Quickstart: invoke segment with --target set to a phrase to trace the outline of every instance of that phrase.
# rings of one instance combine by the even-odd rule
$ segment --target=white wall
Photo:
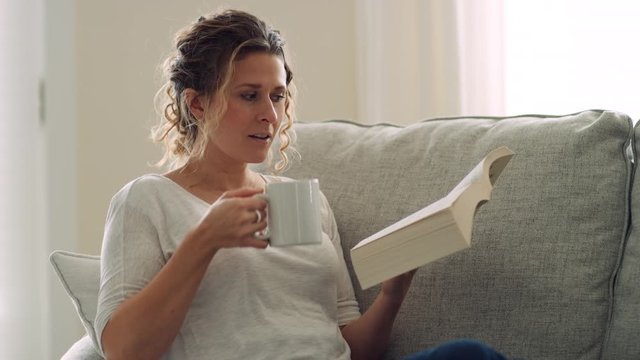
[[[46,175],[46,227],[48,247],[47,253],[58,249],[72,251],[78,251],[78,171],[77,156],[76,73],[75,41],[76,37],[76,0],[56,0],[54,4],[45,1],[45,95],[45,164],[43,168]],[[73,305],[47,261],[42,261],[47,265],[48,273],[48,321],[45,328],[47,332],[48,355],[42,358],[59,358],[84,332]]]
[[[44,215],[45,210],[43,156],[44,138],[39,116],[39,85],[43,69],[42,39],[43,27],[42,1],[36,0],[13,1],[1,0],[0,5],[0,254],[0,359],[41,359],[47,357],[48,336],[47,327],[48,305],[46,289],[46,245]]]

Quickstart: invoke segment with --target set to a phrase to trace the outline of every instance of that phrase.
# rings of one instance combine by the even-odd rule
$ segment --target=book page
[[[502,146],[488,153],[447,195],[361,241],[351,249],[353,267],[363,289],[367,288],[391,277],[471,246],[473,220],[478,207],[488,201],[495,182],[514,154],[509,148]]]
[[[484,173],[484,159],[472,169],[456,186],[451,192],[453,193],[461,190],[459,189],[465,188],[471,184],[482,180]]]
[[[363,246],[378,239],[435,214],[451,207],[454,201],[468,188],[474,183],[482,182],[485,177],[485,164],[489,159],[492,162],[489,171],[490,180],[492,185],[500,174],[514,153],[506,147],[501,147],[494,150],[487,155],[444,197],[372,235],[356,244],[353,249]],[[497,160],[495,158],[497,154],[500,154]]]
[[[354,248],[357,248],[365,245],[377,239],[394,232],[434,214],[450,207],[453,200],[447,196],[431,204],[424,208],[417,211],[393,224],[387,227],[365,239],[359,242]]]
[[[509,148],[502,146],[492,151],[483,158],[463,179],[460,183],[458,183],[452,192],[453,192],[460,188],[463,188],[475,182],[483,182],[485,175],[485,166],[488,161],[490,164],[487,175],[490,183],[493,186],[495,182],[514,154]]]
[[[495,185],[495,183],[503,170],[504,169],[511,158],[511,156],[505,156],[495,160],[491,165],[489,171],[489,179],[492,185]]]

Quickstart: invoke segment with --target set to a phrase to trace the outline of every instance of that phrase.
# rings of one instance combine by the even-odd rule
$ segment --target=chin
[[[253,156],[248,159],[247,160],[246,162],[250,164],[256,164],[263,163],[267,158],[267,154],[263,154],[259,156]]]

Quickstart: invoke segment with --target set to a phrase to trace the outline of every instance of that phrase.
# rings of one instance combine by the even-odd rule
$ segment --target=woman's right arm
[[[266,205],[265,201],[251,196],[261,192],[256,189],[240,189],[225,194],[211,206],[209,210],[196,227],[185,236],[184,240],[164,266],[142,290],[119,305],[103,329],[101,339],[105,357],[109,359],[157,359],[165,353],[177,335],[212,258],[220,248],[248,246],[264,249],[268,243],[253,238],[254,233],[267,227],[265,222],[255,223],[255,209],[264,209]]]

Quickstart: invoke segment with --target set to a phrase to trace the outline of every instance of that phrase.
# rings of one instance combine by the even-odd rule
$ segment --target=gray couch
[[[446,194],[487,152],[502,144],[517,152],[499,179],[490,202],[480,208],[476,216],[471,248],[425,266],[418,271],[412,288],[397,318],[387,359],[400,359],[403,355],[455,338],[473,338],[482,340],[511,357],[530,359],[640,359],[640,235],[636,230],[634,213],[640,211],[640,184],[634,185],[636,139],[640,134],[628,116],[615,112],[594,110],[566,116],[533,115],[503,118],[485,117],[433,119],[405,127],[386,125],[364,126],[342,121],[297,125],[297,147],[304,161],[294,164],[285,175],[296,178],[317,177],[334,210],[348,263],[350,248],[363,238]],[[64,359],[85,359],[94,356],[90,339],[85,337],[70,349]],[[379,288],[362,291],[354,278],[356,293],[362,309],[367,309]]]

